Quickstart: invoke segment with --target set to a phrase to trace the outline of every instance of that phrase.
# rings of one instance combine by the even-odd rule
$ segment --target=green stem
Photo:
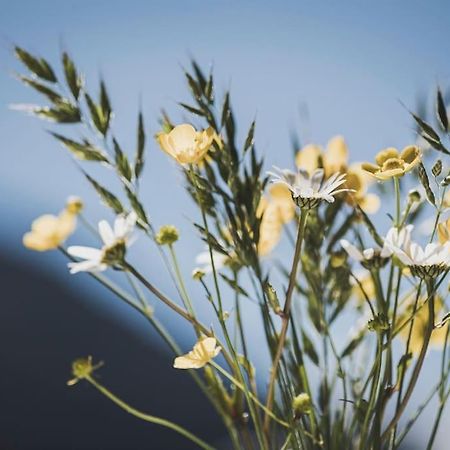
[[[246,388],[237,380],[230,374],[218,364],[212,360],[208,363],[212,366],[230,381],[237,387],[244,392]],[[289,429],[289,424],[276,416],[273,412],[269,410],[250,392],[250,397],[254,403],[258,406],[270,416],[274,420],[281,425]]]
[[[300,213],[296,243],[291,271],[290,274],[288,286],[282,318],[282,327],[279,338],[277,348],[273,362],[272,367],[267,396],[266,409],[272,410],[274,398],[274,391],[279,365],[286,339],[290,318],[290,314],[292,302],[292,295],[295,287],[299,263],[300,262],[301,250],[308,213],[309,212],[302,209]],[[270,422],[270,416],[266,413],[264,421],[264,429],[267,434]]]
[[[114,403],[121,408],[132,415],[145,421],[168,428],[182,435],[199,446],[201,448],[205,450],[214,450],[214,448],[184,428],[168,420],[146,414],[134,408],[119,398],[105,387],[99,383],[91,376],[87,376],[85,379],[99,391],[112,401]]]
[[[178,262],[173,244],[169,245],[169,249],[173,264],[175,271],[176,278],[179,284],[181,292],[182,299],[185,306],[189,313],[195,318],[195,315],[193,307],[182,276]]]
[[[408,387],[402,400],[399,405],[393,418],[386,428],[381,437],[382,441],[383,441],[389,436],[391,431],[395,427],[408,403],[418,379],[428,347],[433,329],[434,329],[434,319],[435,315],[434,308],[434,289],[431,282],[427,282],[427,288],[429,296],[428,302],[429,318],[426,330],[425,331],[423,343],[419,356],[410,379]]]
[[[394,177],[393,180],[394,180],[394,184],[396,201],[396,212],[395,225],[398,229],[401,225],[401,220],[400,193],[400,184],[399,177]]]

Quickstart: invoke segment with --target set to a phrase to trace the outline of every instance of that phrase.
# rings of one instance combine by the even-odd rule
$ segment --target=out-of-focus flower
[[[283,225],[291,221],[295,215],[295,207],[290,190],[284,184],[272,184],[269,189],[269,197],[262,197],[257,212],[258,216],[262,218],[260,226],[260,230],[258,248],[258,253],[262,256],[268,255],[278,243],[281,237]]]
[[[416,146],[412,145],[404,148],[400,154],[396,148],[390,147],[383,150],[378,153],[375,158],[376,164],[366,163],[362,163],[362,168],[379,180],[386,180],[393,177],[401,177],[407,172],[413,169],[421,160],[421,154],[419,148]]]
[[[305,208],[309,209],[317,207],[322,200],[332,203],[335,201],[334,196],[342,192],[349,192],[352,190],[345,188],[337,189],[345,183],[345,174],[336,173],[324,181],[324,169],[316,169],[311,176],[305,169],[298,169],[297,174],[289,170],[284,170],[274,167],[274,172],[268,172],[273,177],[271,182],[283,184],[288,187],[292,194],[292,198],[300,208]]]
[[[175,226],[171,225],[163,225],[159,230],[155,237],[157,244],[162,245],[171,245],[175,243],[179,238],[179,232],[177,228]]]
[[[353,280],[353,287],[352,291],[356,298],[358,305],[363,305],[366,301],[366,295],[369,300],[375,298],[375,288],[372,276],[369,271],[365,270],[364,271],[355,275],[359,283]]]
[[[443,244],[449,241],[450,241],[450,219],[445,220],[447,221],[438,224],[437,228],[437,232],[438,238],[440,243]]]
[[[366,192],[372,180],[370,176],[361,167],[361,163],[354,163],[346,170],[346,180],[345,187],[353,190],[353,193],[348,193],[345,197],[346,202],[352,206],[359,205],[363,211],[369,214],[375,213],[380,208],[380,198],[375,194]]]
[[[328,142],[326,150],[324,150],[319,146],[314,144],[310,144],[301,149],[297,154],[295,160],[297,167],[306,170],[311,174],[318,168],[324,168],[325,179],[337,172],[344,172],[346,168],[348,159],[348,149],[344,139],[342,136],[335,136]]]
[[[70,273],[74,274],[82,271],[91,272],[104,271],[110,266],[121,266],[124,261],[127,247],[133,242],[131,236],[134,229],[137,218],[136,213],[132,212],[126,216],[121,214],[115,219],[114,230],[106,220],[99,222],[98,227],[99,233],[104,245],[101,249],[82,246],[70,246],[67,250],[70,255],[75,257],[85,259],[81,262],[73,262],[69,263]]]
[[[205,274],[209,274],[213,272],[213,269],[211,261],[211,256],[208,248],[207,250],[203,251],[204,252],[199,253],[195,259],[196,264],[200,265],[199,269]],[[212,249],[212,256],[214,264],[215,269],[218,270],[225,266],[230,259],[230,257],[222,253]]]
[[[217,135],[211,127],[201,131],[196,131],[194,127],[188,124],[182,124],[175,127],[168,133],[162,132],[158,133],[156,137],[161,148],[172,157],[180,164],[195,164],[201,161],[211,147],[214,139],[217,139]]]
[[[418,303],[414,319],[410,342],[410,351],[415,354],[418,354],[421,350],[425,333],[429,320],[429,308],[424,299],[421,299]],[[415,296],[413,296],[407,300],[404,310],[399,315],[397,322],[396,320],[398,329],[404,324],[399,334],[406,342],[409,335],[410,324],[404,325],[407,320],[409,320],[414,310]],[[445,343],[448,324],[447,322],[444,326],[435,328],[431,335],[430,342],[430,346],[437,348],[442,347]],[[434,320],[436,321],[443,307],[442,297],[436,296],[434,300],[435,317]]]
[[[175,358],[173,367],[179,369],[198,369],[203,367],[207,364],[220,353],[221,347],[217,345],[216,339],[212,337],[208,337],[202,336],[194,346],[192,351],[184,355]]]
[[[45,251],[54,249],[61,245],[74,231],[76,226],[76,214],[65,210],[57,216],[47,214],[40,217],[33,221],[30,232],[26,233],[23,238],[23,242],[24,246],[32,250],[39,251]]]

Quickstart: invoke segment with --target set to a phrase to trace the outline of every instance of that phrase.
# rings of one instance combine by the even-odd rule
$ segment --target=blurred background
[[[142,189],[149,214],[156,226],[173,222],[181,229],[182,241],[177,250],[187,279],[195,265],[193,256],[204,249],[191,224],[196,214],[181,187],[181,175],[150,137],[159,129],[157,119],[162,106],[181,120],[177,102],[188,98],[182,71],[193,56],[206,71],[213,65],[218,95],[230,88],[242,141],[250,121],[257,117],[256,146],[265,156],[267,165],[290,166],[292,155],[290,136],[295,129],[304,142],[326,143],[335,134],[345,135],[353,161],[372,160],[374,153],[386,146],[404,147],[416,138],[406,107],[415,109],[418,98],[431,92],[438,83],[444,88],[449,86],[450,62],[448,55],[450,3],[443,1],[314,2],[302,1],[86,1],[0,1],[0,248],[1,315],[0,321],[0,450],[50,449],[188,449],[192,446],[171,432],[132,418],[84,383],[68,389],[71,361],[80,356],[92,355],[106,364],[98,374],[108,387],[131,404],[147,412],[175,420],[220,447],[223,428],[186,374],[172,369],[172,358],[161,341],[139,317],[85,275],[70,276],[63,256],[56,252],[39,254],[24,250],[20,240],[34,218],[43,213],[58,213],[68,196],[75,193],[85,199],[86,213],[93,222],[108,216],[68,155],[46,131],[51,125],[9,109],[10,104],[39,102],[39,97],[14,79],[14,72],[21,69],[11,50],[15,43],[57,64],[61,50],[67,50],[84,73],[90,90],[97,90],[99,73],[106,81],[115,111],[114,128],[124,147],[134,149],[136,116],[141,104],[148,134],[148,153]],[[153,247],[142,246],[133,254],[141,269],[171,295],[174,290]],[[194,338],[171,314],[155,304],[156,312],[187,350]],[[405,448],[422,449],[429,434],[420,432],[433,418],[423,417]],[[428,355],[422,388],[433,381],[439,359],[438,354]],[[448,449],[445,437],[450,414],[445,415],[435,449]],[[70,242],[88,243],[89,233],[81,231]],[[254,329],[255,342],[261,330]],[[265,356],[254,354],[257,361]]]

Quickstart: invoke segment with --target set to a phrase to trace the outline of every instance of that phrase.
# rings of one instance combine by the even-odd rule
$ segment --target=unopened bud
[[[200,281],[205,275],[205,271],[199,268],[197,268],[193,270],[192,274],[192,278],[197,281]]]
[[[81,198],[76,196],[70,196],[66,201],[66,205],[65,207],[67,211],[68,212],[74,214],[79,214],[82,210],[84,206],[84,205]]]

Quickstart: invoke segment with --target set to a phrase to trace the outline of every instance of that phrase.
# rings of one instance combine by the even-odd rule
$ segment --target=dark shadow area
[[[224,433],[219,419],[186,372],[172,369],[172,356],[158,350],[150,332],[148,339],[141,339],[127,327],[119,324],[111,318],[89,308],[76,298],[76,292],[70,292],[62,285],[46,275],[26,269],[17,261],[9,257],[0,259],[0,278],[2,297],[2,308],[0,322],[0,450],[91,450],[195,449],[195,445],[171,431],[139,420],[120,409],[84,381],[73,387],[65,386],[70,376],[70,366],[73,359],[92,354],[95,358],[105,360],[106,364],[97,374],[100,381],[117,395],[140,410],[176,421],[212,444]]]

